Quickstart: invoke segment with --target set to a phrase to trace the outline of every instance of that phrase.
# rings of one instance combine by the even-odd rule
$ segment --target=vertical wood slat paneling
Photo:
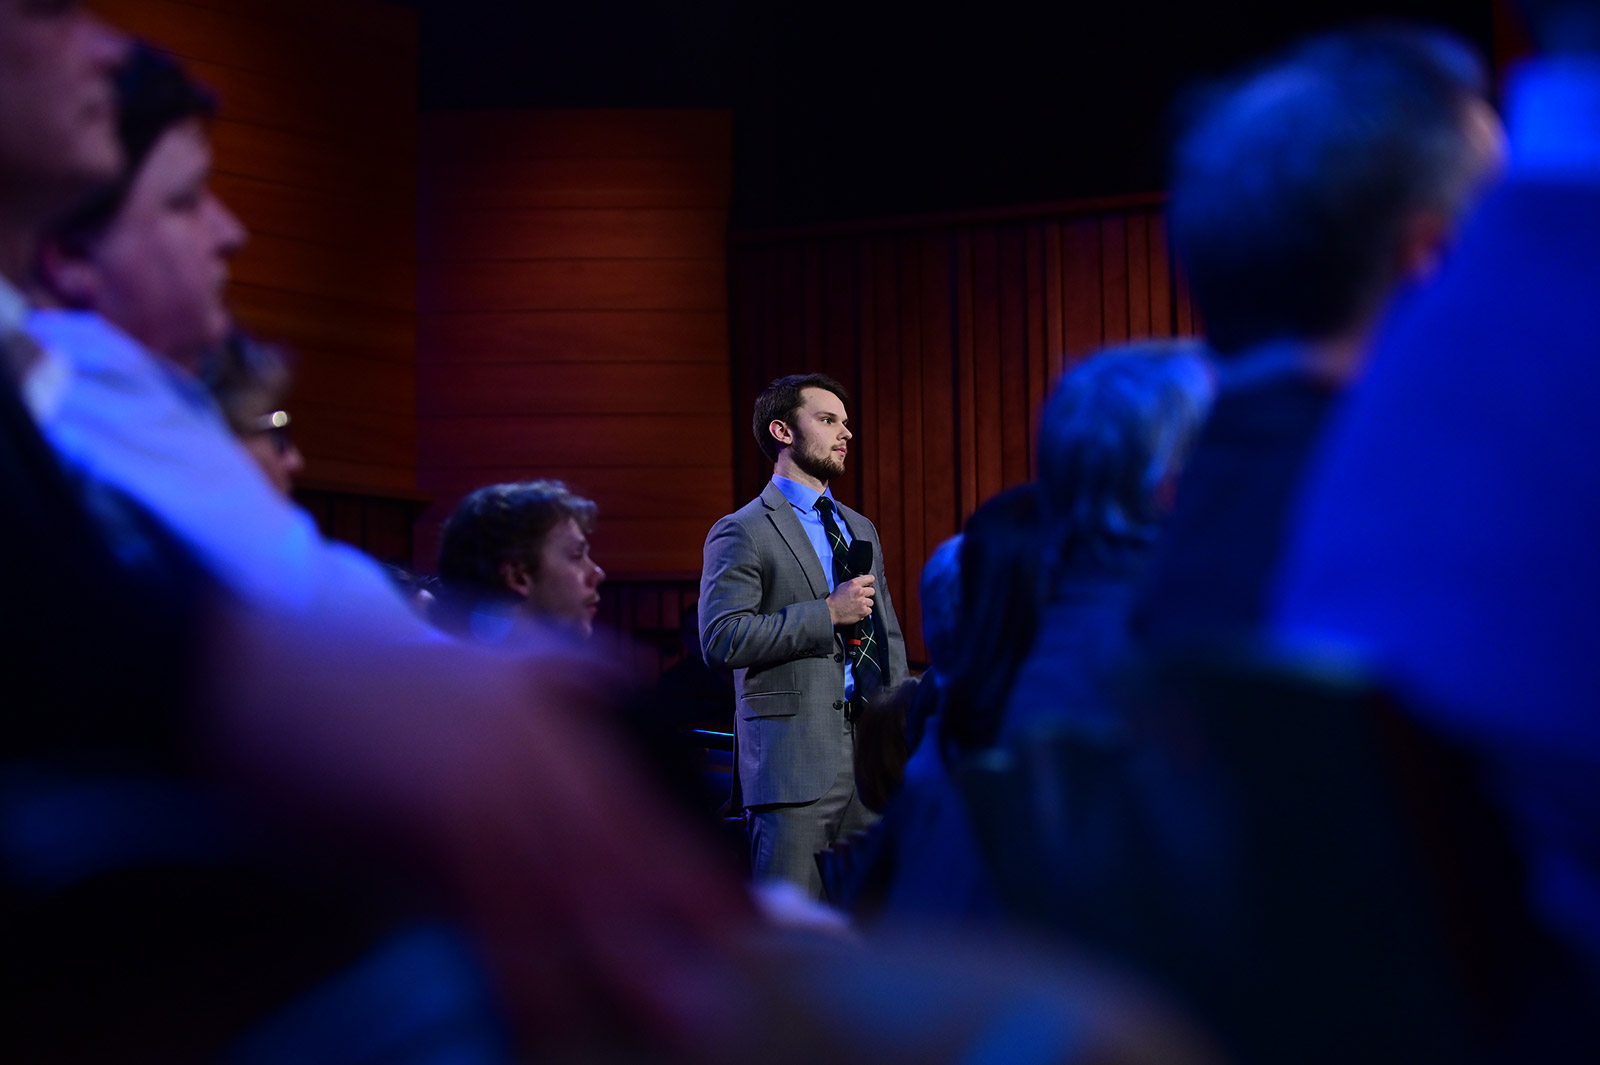
[[[1113,214],[1102,219],[1100,225],[1101,284],[1102,306],[1102,344],[1122,343],[1129,338],[1129,282],[1127,236],[1128,223],[1125,217]]]
[[[900,558],[894,558],[889,545],[885,545],[886,559],[893,559],[903,575],[896,586],[905,588],[919,581],[922,564],[937,545],[960,528],[959,482],[953,475],[959,464],[958,443],[950,413],[956,400],[950,276],[954,246],[949,238],[934,234],[921,238],[920,279],[923,383],[922,412],[925,463],[922,484],[923,501],[921,551],[915,541],[905,544]],[[913,653],[922,648],[920,614],[911,613],[903,621]]]
[[[857,412],[871,412],[874,395],[870,386],[870,371],[865,372],[860,350],[859,311],[860,293],[858,241],[835,240],[824,245],[821,266],[824,285],[821,317],[816,322],[821,354],[815,364],[852,392]],[[852,463],[845,474],[835,488],[843,502],[858,509],[864,509],[863,482]]]
[[[1063,372],[1104,343],[1100,225],[1095,219],[1070,221],[1064,227],[1062,252],[1063,266],[1062,306],[1065,323]]]
[[[993,365],[999,367],[1001,436],[1000,461],[1002,486],[1026,479],[1030,468],[1031,437],[1028,387],[1027,304],[1027,266],[1025,258],[1025,235],[1020,226],[1007,226],[999,233],[999,319],[998,348]],[[1024,358],[1006,357],[1001,353],[1020,352]]]
[[[1150,337],[1152,329],[1152,313],[1149,277],[1150,265],[1147,219],[1140,217],[1126,220],[1127,250],[1128,338],[1134,340]]]
[[[960,472],[957,502],[962,523],[969,516],[979,489],[979,468],[981,447],[977,431],[977,390],[974,364],[976,339],[974,305],[974,252],[970,232],[957,236],[955,248],[956,265],[955,276],[954,356],[956,368],[954,383],[956,410],[956,467]]]
[[[1171,265],[1164,217],[1157,215],[1148,218],[1149,235],[1147,248],[1149,260],[1148,278],[1150,290],[1150,335],[1155,336],[1168,336],[1174,333]]]
[[[967,514],[980,501],[1001,490],[1004,484],[1004,412],[1002,404],[1002,382],[1006,370],[1000,357],[1003,314],[999,303],[1005,287],[1001,284],[998,242],[999,233],[993,228],[983,227],[972,233],[973,262],[971,305],[973,343],[969,370],[975,395],[975,412],[971,438],[978,457],[975,490],[962,504]]]
[[[1042,406],[1046,395],[1046,383],[1049,379],[1049,347],[1046,341],[1048,330],[1046,297],[1047,285],[1044,257],[1044,225],[1035,223],[1028,226],[1025,251],[1027,275],[1025,297],[1027,320],[1026,352],[1027,392],[1027,431],[1024,463],[1029,463],[1036,450]]]
[[[731,285],[736,328],[733,370],[740,498],[755,494],[771,472],[747,434],[745,420],[758,388],[780,374],[823,369],[856,388],[850,417],[857,432],[848,475],[839,482],[842,499],[860,501],[882,537],[886,573],[915,661],[925,660],[917,585],[927,557],[986,497],[1033,477],[1040,408],[1059,375],[1104,345],[1140,338],[1190,334],[1198,325],[1188,288],[1174,268],[1160,205],[1070,210],[1023,220],[941,220],[922,225],[737,239]]]
[[[856,333],[855,342],[860,375],[857,406],[879,429],[880,447],[887,443],[886,415],[880,404],[883,375],[892,371],[891,360],[878,347],[875,325],[889,316],[879,314],[875,308],[878,295],[876,288],[877,275],[873,268],[871,241],[863,241],[855,243],[856,275],[860,280],[855,322]],[[880,513],[880,493],[883,487],[882,480],[869,478],[861,481],[859,509],[876,514]]]
[[[1046,360],[1045,387],[1059,377],[1067,348],[1062,297],[1064,278],[1062,227],[1060,221],[1052,220],[1044,225],[1044,287],[1039,296],[1044,306],[1045,322],[1044,355]]]

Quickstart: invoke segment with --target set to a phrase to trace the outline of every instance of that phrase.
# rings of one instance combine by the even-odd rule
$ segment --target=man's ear
[[[793,430],[783,419],[774,419],[768,424],[769,432],[782,446],[789,446],[793,444]]]
[[[1411,215],[1406,221],[1401,232],[1398,252],[1397,275],[1402,281],[1414,283],[1426,282],[1434,277],[1454,237],[1454,226],[1449,216],[1437,211],[1420,211]]]
[[[50,300],[70,308],[83,309],[97,306],[100,294],[100,280],[97,267],[87,255],[70,253],[58,239],[46,238],[40,245],[36,259],[35,274],[39,285]]]
[[[534,586],[534,582],[525,563],[518,561],[502,563],[499,569],[501,579],[506,588],[518,596],[525,599],[531,595]]]

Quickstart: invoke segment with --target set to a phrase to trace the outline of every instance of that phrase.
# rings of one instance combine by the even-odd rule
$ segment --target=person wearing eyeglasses
[[[222,409],[204,379],[235,328],[223,296],[229,260],[247,239],[243,226],[209,188],[211,152],[208,125],[215,99],[176,60],[147,45],[137,45],[113,78],[123,171],[99,196],[56,222],[44,236],[32,264],[31,291],[37,305],[26,325],[42,355],[23,397],[35,421],[65,463],[127,495],[161,521],[213,578],[248,605],[301,618],[324,608],[337,609],[398,639],[432,642],[444,638],[410,609],[376,561],[324,537],[312,517],[285,497],[299,455],[287,446],[288,413],[281,412],[288,371],[246,371],[248,404],[232,414]]]
[[[202,371],[202,377],[229,425],[269,481],[285,498],[291,494],[294,478],[306,463],[291,434],[292,417],[283,407],[293,377],[289,360],[283,350],[237,330]]]

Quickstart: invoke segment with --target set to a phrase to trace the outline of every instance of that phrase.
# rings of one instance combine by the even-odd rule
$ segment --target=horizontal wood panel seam
[[[684,360],[670,359],[634,359],[610,361],[593,364],[595,372],[608,375],[613,371],[632,366],[653,368],[679,365]],[[565,367],[581,366],[586,365],[568,360],[517,360],[515,365],[541,364]]]
[[[779,244],[837,237],[851,237],[899,231],[920,231],[954,229],[1009,221],[1046,220],[1063,216],[1096,216],[1120,210],[1164,209],[1169,195],[1162,191],[1117,196],[925,215],[916,215],[765,230],[733,231],[730,242],[739,245]]]
[[[457,257],[430,255],[418,255],[418,265],[499,264],[530,262],[549,263],[572,262],[713,262],[720,263],[726,261],[724,256],[642,255],[575,256],[570,255],[554,256],[525,255],[488,257],[482,256],[465,256]]]
[[[274,80],[282,80],[289,77],[305,77],[306,68],[277,62],[261,65],[243,65],[237,61],[235,51],[209,50],[202,54],[185,49],[170,46],[165,42],[153,42],[163,52],[189,65],[202,65],[252,77]],[[385,73],[399,76],[414,75],[414,68],[404,62],[394,63],[390,62]],[[226,108],[227,100],[224,95],[220,103]],[[212,88],[203,77],[198,80]]]
[[[430,473],[468,473],[474,470],[496,470],[503,473],[507,466],[485,459],[489,465],[475,464],[434,464],[427,462],[418,466],[418,470],[426,470]],[[638,473],[655,478],[661,477],[661,467],[657,465],[619,465],[612,462],[602,468],[621,473]],[[673,467],[686,473],[707,473],[720,477],[729,471],[727,466],[721,464],[699,465],[680,465]],[[686,478],[686,480],[702,480],[702,478]],[[492,482],[485,480],[485,486]]]
[[[408,166],[399,174],[408,182],[414,177],[417,158],[415,139],[405,126],[400,127],[400,132],[388,136],[357,140],[337,136],[326,131],[282,126],[232,117],[223,110],[213,122],[250,130],[262,130],[277,134],[285,134],[314,144],[321,149],[333,149],[334,155],[365,163],[370,162],[375,153],[404,160]],[[230,172],[242,177],[262,177],[258,172],[244,171],[232,172],[219,162],[216,168],[219,172]],[[387,149],[374,153],[373,144],[390,145]]]
[[[415,317],[403,309],[351,300],[347,297],[323,293],[312,294],[254,281],[246,281],[231,277],[228,285],[253,290],[262,290],[314,299],[320,303],[338,304],[347,309],[364,312],[382,312],[383,316],[410,319]]]

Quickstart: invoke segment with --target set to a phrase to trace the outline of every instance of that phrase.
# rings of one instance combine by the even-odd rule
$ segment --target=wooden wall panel
[[[426,227],[418,257],[428,261],[549,259],[564,260],[591,258],[620,259],[688,259],[720,262],[725,253],[726,212],[713,210],[638,208],[634,209],[578,209],[478,210],[460,213],[449,227]]]
[[[722,311],[559,311],[496,313],[435,313],[422,316],[419,325],[419,364],[439,362],[451,365],[499,362],[663,363],[670,362],[705,363],[726,369],[729,349],[727,313]]]
[[[727,209],[731,188],[731,171],[726,158],[560,158],[526,159],[492,155],[479,158],[444,158],[432,153],[427,160],[421,204],[425,211],[535,209],[696,208]]]
[[[436,501],[419,526],[416,563],[426,570],[434,567],[439,526],[463,494],[485,483],[556,476],[600,504],[593,554],[620,587],[639,578],[697,580],[705,531],[733,506],[726,231],[731,169],[731,116],[719,111],[577,111],[430,113],[422,116],[419,199],[418,362],[419,483]]]
[[[579,311],[610,310],[643,311],[723,311],[726,306],[726,281],[723,261],[682,259],[594,259],[511,261],[501,259],[472,262],[430,263],[421,291],[419,308],[423,313],[452,312]]]
[[[252,240],[235,261],[229,297],[242,325],[289,348],[300,365],[291,401],[299,444],[307,459],[305,482],[340,498],[383,497],[408,504],[416,489],[416,322],[417,15],[412,11],[370,0],[92,0],[102,16],[174,54],[219,95],[221,111],[211,130],[215,156],[214,189],[252,231]],[[381,546],[392,556],[393,536],[388,524],[357,521],[324,507],[325,529],[338,534],[382,525]]]
[[[1198,325],[1187,288],[1174,273],[1159,197],[1111,203],[1054,206],[987,217],[974,215],[799,232],[737,236],[731,263],[734,329],[733,461],[741,500],[755,494],[771,473],[745,425],[756,392],[775,376],[816,368],[833,374],[852,390],[851,418],[856,437],[850,469],[834,486],[837,494],[872,517],[883,540],[888,581],[905,625],[913,661],[924,658],[917,584],[925,559],[986,497],[1034,477],[1039,410],[1060,374],[1103,345],[1144,337],[1192,333]]]

